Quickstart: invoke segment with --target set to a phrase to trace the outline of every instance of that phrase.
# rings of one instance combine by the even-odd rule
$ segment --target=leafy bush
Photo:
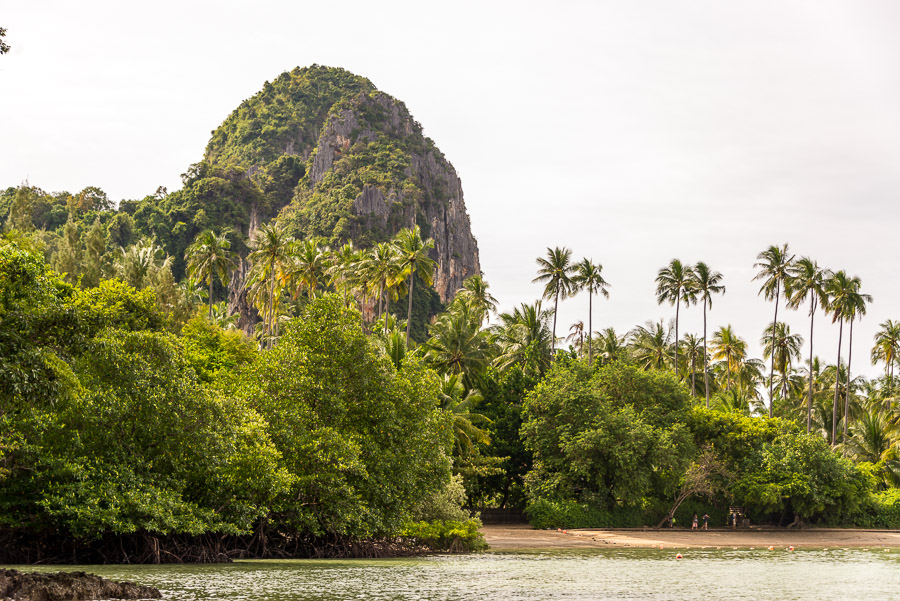
[[[414,542],[420,543],[435,551],[460,552],[473,551],[486,549],[487,545],[480,530],[482,524],[479,519],[471,518],[464,521],[446,520],[438,520],[430,522],[421,521],[407,524],[401,532],[401,536]]]
[[[526,515],[533,526],[540,529],[553,528],[613,528],[640,527],[646,524],[644,513],[640,508],[617,508],[612,510],[596,504],[580,503],[573,500],[565,500],[555,501],[544,499],[538,499],[529,504],[526,509]]]

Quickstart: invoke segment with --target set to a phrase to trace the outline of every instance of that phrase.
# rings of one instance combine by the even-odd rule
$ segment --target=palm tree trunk
[[[588,333],[589,353],[589,367],[592,367],[592,308],[592,294],[589,288],[589,329]]]
[[[839,340],[837,360],[835,368],[835,387],[833,404],[832,427],[832,446],[836,446],[837,421],[838,399],[839,394],[840,372],[839,368],[842,337],[843,318],[841,319],[839,329]]]
[[[770,374],[770,383],[769,390],[770,394],[769,413],[769,418],[773,417],[774,391],[773,387],[774,381],[774,369],[775,347],[775,340],[777,324],[777,320],[778,306],[780,298],[780,279],[776,284],[776,302],[774,319],[772,329],[772,346]]]
[[[808,405],[807,424],[807,433],[811,433],[811,416],[812,408],[813,386],[813,350],[814,316],[816,301],[814,293],[811,293],[811,309],[810,313],[811,317],[810,336],[809,381]]]
[[[210,275],[209,292],[209,320],[212,321],[213,292],[213,280],[212,275]]]
[[[679,330],[680,297],[680,289],[676,295],[676,335],[674,353],[674,368],[676,377],[678,377],[678,352]]]
[[[851,316],[850,323],[850,328],[848,342],[848,359],[847,382],[844,417],[843,434],[843,441],[846,441],[848,434],[848,425],[850,417],[850,391],[852,379],[851,375],[852,347],[853,328],[854,320]]]
[[[406,331],[406,345],[409,349],[410,332],[411,324],[411,314],[413,302],[413,296],[414,276],[416,270],[412,269],[410,275],[409,295],[408,310],[407,326]]]
[[[695,385],[695,357],[692,352],[691,359],[691,394],[692,398],[696,396]]]
[[[557,315],[559,295],[559,291],[558,288],[555,297],[554,311],[553,330],[553,335],[551,343],[551,360],[553,360],[555,355],[555,347],[556,335],[555,335],[557,320]]]
[[[386,335],[387,331],[387,323],[388,321],[387,316],[389,313],[389,300],[390,294],[387,289],[385,292],[385,306],[384,313],[385,317],[384,322],[384,332]]]
[[[273,313],[274,309],[274,291],[275,283],[274,264],[273,266],[273,270],[271,275],[272,279],[270,286],[268,321],[268,325],[266,329],[268,339],[267,342],[268,349],[271,350],[272,346],[272,330],[274,323]]]
[[[704,298],[704,308],[703,312],[704,328],[703,344],[704,356],[704,379],[706,402],[706,407],[708,410],[710,403],[709,383],[708,376],[708,366],[707,343],[707,302]]]

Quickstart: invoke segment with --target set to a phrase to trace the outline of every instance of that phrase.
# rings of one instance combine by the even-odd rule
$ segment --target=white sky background
[[[527,2],[171,2],[0,0],[0,20],[13,51],[0,58],[0,187],[28,181],[51,192],[100,185],[114,200],[143,197],[162,185],[177,190],[184,168],[200,159],[209,135],[239,103],[285,70],[314,63],[342,67],[369,78],[378,88],[402,100],[460,173],[485,275],[504,310],[539,297],[534,260],[549,246],[565,245],[603,265],[612,298],[595,303],[594,330],[611,325],[622,333],[647,320],[674,316],[674,308],[656,305],[654,277],[673,256],[692,263],[702,259],[725,275],[726,295],[714,300],[709,330],[730,322],[760,356],[759,336],[772,318],[773,306],[757,296],[758,283],[751,281],[756,254],[771,244],[790,243],[792,251],[861,277],[864,290],[876,298],[855,332],[853,371],[877,375],[868,358],[873,332],[887,318],[900,319],[896,234],[900,220],[900,4],[893,1],[757,1],[750,3],[711,1]],[[834,362],[838,329],[819,313],[815,353]],[[586,296],[562,303],[558,333],[586,315]],[[702,332],[700,307],[682,311],[682,332]],[[783,311],[794,330],[808,337],[807,312]]]

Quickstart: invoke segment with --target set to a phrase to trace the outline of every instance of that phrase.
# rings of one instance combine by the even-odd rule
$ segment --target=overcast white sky
[[[752,267],[757,253],[771,244],[790,243],[792,251],[861,277],[864,289],[876,298],[856,330],[854,370],[877,375],[868,358],[873,333],[882,320],[900,317],[896,235],[900,217],[900,4],[893,1],[776,0],[740,3],[711,1],[525,2],[202,2],[159,0],[153,2],[0,0],[0,23],[13,50],[0,58],[0,187],[26,181],[53,192],[99,185],[114,199],[143,197],[162,185],[176,190],[185,167],[200,159],[210,133],[242,101],[285,70],[314,63],[342,67],[368,78],[380,89],[402,100],[460,173],[484,272],[504,310],[539,297],[534,260],[548,246],[564,245],[603,264],[612,298],[595,304],[594,329],[612,325],[621,333],[646,320],[674,316],[674,310],[654,302],[656,271],[675,256],[686,262],[704,260],[725,275],[726,295],[713,303],[709,330],[730,322],[759,355],[759,337],[772,316],[772,305],[757,296]],[[832,363],[837,351],[837,328],[818,316],[816,353]],[[559,330],[586,316],[586,296],[562,304]],[[702,321],[698,307],[683,313],[682,332],[701,332]],[[808,337],[808,318],[801,312],[784,312],[793,329]]]

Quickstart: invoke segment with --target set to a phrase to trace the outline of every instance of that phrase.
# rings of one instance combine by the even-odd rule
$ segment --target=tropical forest
[[[35,182],[7,182],[0,203],[0,563],[214,562],[240,558],[376,557],[484,549],[481,517],[502,510],[518,514],[538,529],[681,526],[698,513],[723,526],[738,507],[749,522],[780,528],[833,527],[900,528],[900,390],[894,374],[900,359],[900,316],[882,322],[874,339],[854,341],[854,328],[873,301],[851,265],[821,265],[785,243],[760,247],[753,270],[760,308],[772,317],[763,332],[705,327],[731,277],[711,264],[673,259],[652,274],[658,305],[672,317],[616,331],[604,323],[603,302],[611,295],[632,295],[603,274],[616,257],[587,258],[550,239],[542,256],[526,257],[542,296],[504,310],[482,271],[457,172],[402,103],[347,70],[313,65],[283,73],[234,110],[212,134],[201,160],[187,167],[179,190],[159,189],[141,199],[110,199],[100,186],[48,193]],[[583,318],[572,324],[556,319],[561,301],[580,303]],[[808,316],[809,331],[793,331],[783,318],[788,310]],[[820,319],[837,325],[838,339],[812,340]],[[681,320],[688,313],[703,316],[703,331],[685,332]],[[866,379],[863,364],[884,374]]]

